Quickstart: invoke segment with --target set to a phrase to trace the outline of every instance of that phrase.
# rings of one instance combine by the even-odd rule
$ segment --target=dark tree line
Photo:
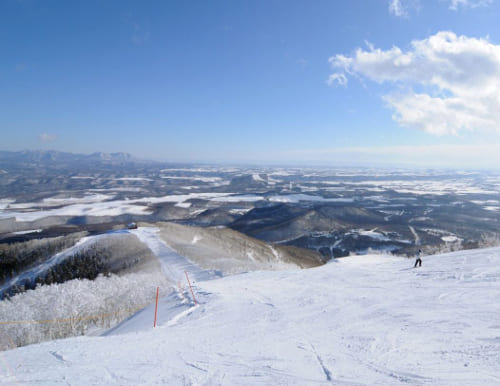
[[[39,285],[48,285],[56,283],[63,283],[69,280],[76,279],[85,279],[94,280],[100,274],[107,276],[111,273],[109,262],[112,256],[111,251],[101,246],[94,244],[71,255],[58,264],[51,267],[36,277],[31,279],[27,279],[20,283],[18,283],[6,291],[5,296],[10,297],[16,294],[27,290],[34,289]]]
[[[56,264],[51,266],[47,269],[41,269],[38,273],[17,282],[0,293],[0,301],[5,297],[9,298],[24,291],[34,289],[40,285],[47,285],[64,282],[75,279],[86,279],[93,280],[100,275],[107,276],[118,273],[122,274],[130,271],[147,262],[149,258],[150,250],[132,236],[120,236],[98,241],[67,256]],[[31,256],[31,267],[44,262],[62,249],[72,246],[77,239],[70,243],[68,237],[55,240],[39,240],[13,244],[4,249],[5,255],[10,259],[3,262],[4,280],[17,276],[16,270],[11,268],[10,272],[4,267],[8,267],[8,262],[13,262],[21,272],[31,268],[20,265],[20,261],[27,261],[21,258],[16,260],[15,253],[25,253],[21,256]],[[80,233],[78,237],[84,236]]]
[[[0,244],[0,284],[29,268],[42,263],[54,255],[74,245],[84,234],[81,233],[71,235],[20,242],[9,244]]]
[[[107,262],[111,256],[111,252],[96,245],[92,245],[84,250],[79,251],[59,264],[54,266],[45,275],[37,277],[35,284],[40,284],[47,285],[55,283],[62,283],[69,280],[76,279],[85,279],[94,280],[100,274],[109,275],[109,271]]]

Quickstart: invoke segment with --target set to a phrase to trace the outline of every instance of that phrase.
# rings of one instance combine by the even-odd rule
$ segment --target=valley
[[[124,227],[130,222],[150,222],[165,221],[184,225],[205,227],[223,226],[276,245],[286,245],[306,248],[320,253],[327,259],[371,251],[380,251],[411,256],[420,248],[430,253],[496,244],[499,239],[500,203],[500,175],[482,171],[360,169],[353,168],[237,167],[206,165],[176,165],[135,160],[127,155],[99,155],[98,159],[74,155],[56,153],[33,153],[0,157],[0,244],[83,231],[100,232]]]

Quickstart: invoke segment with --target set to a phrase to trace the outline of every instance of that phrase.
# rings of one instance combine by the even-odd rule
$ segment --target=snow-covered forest
[[[157,287],[161,287],[163,291],[169,291],[172,285],[161,272],[159,264],[149,248],[134,236],[126,233],[113,233],[92,237],[79,234],[47,241],[36,240],[21,244],[17,244],[4,248],[4,253],[14,256],[19,251],[23,252],[22,256],[39,256],[29,267],[6,280],[2,286],[2,294],[12,295],[0,302],[0,349],[12,348],[54,339],[91,333],[95,330],[111,327],[150,303],[155,297]],[[57,252],[53,256],[49,252]]]
[[[3,350],[49,340],[81,335],[111,327],[154,301],[156,294],[156,288],[160,287],[164,291],[170,291],[170,285],[161,273],[131,273],[123,276],[111,275],[107,277],[101,275],[94,280],[82,279],[74,279],[61,284],[41,285],[34,290],[30,290],[0,302],[0,349]],[[38,321],[27,323],[22,321]],[[2,324],[7,321],[14,323]]]
[[[0,283],[5,281],[17,275],[28,268],[41,263],[45,261],[57,253],[62,251],[74,245],[79,240],[87,234],[83,232],[79,232],[64,236],[49,238],[36,239],[24,242],[20,242],[9,244],[0,244]]]

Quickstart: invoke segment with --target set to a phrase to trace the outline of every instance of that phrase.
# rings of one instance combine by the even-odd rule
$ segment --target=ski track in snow
[[[409,228],[415,239],[415,245],[420,245],[420,238],[418,234],[414,228],[413,226],[409,226]]]
[[[148,384],[198,385],[402,385],[500,385],[500,309],[495,306],[500,300],[500,248],[465,251],[426,257],[422,268],[411,269],[414,260],[380,255],[355,256],[338,259],[322,267],[304,270],[247,273],[206,281],[211,275],[196,270],[189,261],[168,251],[168,247],[158,239],[153,228],[133,232],[146,242],[168,267],[167,274],[179,275],[187,268],[196,279],[195,290],[199,305],[194,308],[187,290],[161,297],[157,329],[152,328],[154,309],[151,305],[101,337],[82,337],[53,341],[0,353],[0,383],[33,383],[48,385],[57,383],[123,385]]]
[[[172,283],[175,284],[181,281],[185,280],[185,272],[188,272],[190,279],[197,281],[209,280],[218,277],[215,273],[215,271],[204,270],[200,268],[195,264],[191,262],[185,257],[180,255],[165,243],[159,236],[159,228],[153,227],[141,227],[134,230],[129,230],[130,233],[136,235],[140,241],[146,244],[156,256],[160,262],[163,272]]]

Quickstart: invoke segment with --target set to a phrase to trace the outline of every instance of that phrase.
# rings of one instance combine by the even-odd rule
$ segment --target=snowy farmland
[[[188,290],[161,298],[158,314],[159,326],[153,330],[153,307],[143,310],[104,336],[73,338],[49,342],[0,353],[0,383],[75,384],[133,385],[137,384],[214,385],[303,385],[326,384],[351,385],[390,385],[403,384],[426,385],[494,385],[500,383],[500,272],[500,247],[424,257],[423,268],[412,269],[413,260],[379,255],[354,256],[335,260],[322,267],[304,270],[245,273],[207,281],[195,281],[193,290],[200,305],[195,306]]]
[[[500,213],[498,199],[500,189],[498,173],[476,171],[334,168],[282,168],[257,166],[224,167],[213,165],[174,165],[151,163],[130,163],[126,168],[105,164],[98,168],[82,165],[77,169],[61,163],[56,170],[43,164],[28,165],[21,159],[1,167],[9,172],[0,175],[0,244],[30,240],[39,237],[58,236],[75,230],[94,232],[106,231],[133,222],[153,223],[163,221],[200,226],[224,226],[267,242],[310,249],[322,254],[326,259],[371,251],[388,252],[411,257],[421,248],[429,254],[460,249],[500,245]],[[357,230],[375,230],[387,237],[365,234],[355,237]],[[444,234],[427,233],[424,229],[435,229]],[[444,240],[440,236],[454,236],[455,242]],[[38,235],[27,232],[42,229]]]

